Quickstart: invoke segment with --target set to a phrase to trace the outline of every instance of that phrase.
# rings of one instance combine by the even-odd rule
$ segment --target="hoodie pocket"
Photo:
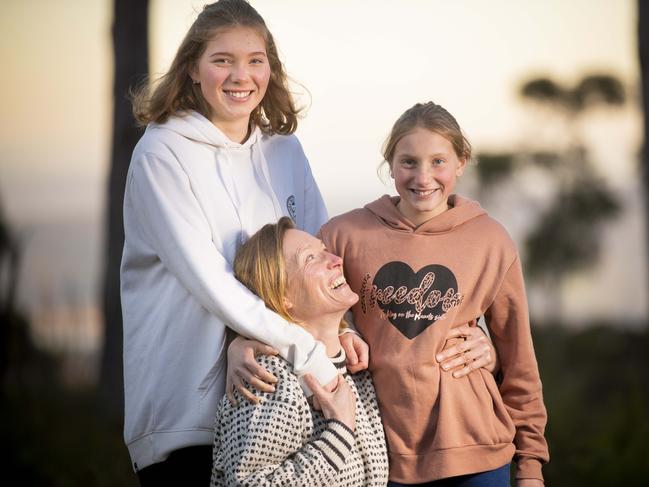
[[[513,442],[516,427],[507,411],[492,374],[483,369],[479,369],[460,379],[454,378],[451,373],[442,373],[440,378],[439,411],[436,441],[438,448],[455,448],[476,445],[494,445]]]

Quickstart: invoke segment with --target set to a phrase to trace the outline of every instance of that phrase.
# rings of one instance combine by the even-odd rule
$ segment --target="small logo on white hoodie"
[[[290,217],[292,218],[295,223],[296,219],[296,206],[295,197],[296,196],[293,195],[289,196],[286,202],[286,206]]]

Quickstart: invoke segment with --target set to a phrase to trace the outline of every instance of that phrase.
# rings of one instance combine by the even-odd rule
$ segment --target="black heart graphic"
[[[429,265],[422,268],[416,273],[406,263],[395,261],[386,264],[379,269],[373,282],[372,295],[372,302],[376,302],[387,318],[407,339],[413,339],[438,320],[450,309],[460,304],[463,296],[458,292],[457,281],[454,275],[447,267],[440,265]]]

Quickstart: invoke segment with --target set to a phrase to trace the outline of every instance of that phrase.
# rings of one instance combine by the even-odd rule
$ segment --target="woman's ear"
[[[286,310],[291,310],[294,306],[292,302],[288,299],[285,296],[283,299],[283,303]]]

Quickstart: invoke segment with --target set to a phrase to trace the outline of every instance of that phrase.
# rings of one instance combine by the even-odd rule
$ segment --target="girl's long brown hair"
[[[132,94],[134,116],[142,126],[152,122],[163,123],[171,116],[193,109],[209,119],[211,110],[209,105],[202,95],[200,85],[193,83],[190,74],[203,54],[207,44],[219,30],[237,27],[249,27],[255,29],[264,38],[271,72],[268,88],[262,101],[252,112],[250,120],[268,134],[292,134],[297,128],[297,122],[300,111],[296,106],[289,90],[287,76],[283,65],[280,60],[275,42],[263,19],[255,9],[246,0],[220,0],[212,4],[206,5],[185,36],[167,73],[158,79],[151,90],[147,81]]]

